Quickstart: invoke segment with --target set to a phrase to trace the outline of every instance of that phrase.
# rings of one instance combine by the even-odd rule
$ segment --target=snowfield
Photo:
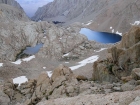
[[[3,63],[0,63],[0,67],[4,66],[3,65]]]
[[[80,64],[75,66],[69,67],[72,69],[70,70],[75,70],[83,66],[84,66],[89,63],[93,63],[98,60],[99,56],[97,55],[93,55],[95,56],[92,56],[80,62],[77,62]]]
[[[32,56],[22,59],[20,59],[14,62],[10,62],[17,65],[18,65],[22,63],[22,61],[28,62],[32,60],[34,57],[35,59],[35,55],[32,55]]]

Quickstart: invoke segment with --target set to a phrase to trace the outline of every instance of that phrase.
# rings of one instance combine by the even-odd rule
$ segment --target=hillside
[[[54,2],[52,2],[38,9],[33,18],[32,16],[32,19],[36,21],[40,20],[55,21],[65,22],[65,24],[66,26],[74,22],[85,22],[85,23],[91,20],[92,20],[92,24],[89,25],[89,28],[100,31],[112,32],[113,31],[109,28],[113,26],[114,32],[118,31],[124,33],[128,31],[130,29],[131,25],[130,23],[134,23],[135,21],[139,21],[140,13],[140,1],[138,0],[133,1],[131,0],[81,0],[83,1],[79,0],[54,0]]]

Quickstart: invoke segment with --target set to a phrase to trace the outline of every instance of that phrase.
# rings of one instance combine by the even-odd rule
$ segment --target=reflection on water
[[[85,35],[85,37],[86,35],[89,40],[93,40],[101,43],[115,43],[121,40],[122,36],[121,36],[117,34],[102,32],[93,31],[91,30],[86,28],[82,28],[80,31],[80,33]]]

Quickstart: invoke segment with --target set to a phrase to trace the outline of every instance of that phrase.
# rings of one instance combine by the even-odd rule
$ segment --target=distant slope
[[[114,30],[114,32],[118,31],[122,33],[124,33],[128,31],[131,26],[130,22],[131,23],[133,23],[140,20],[140,1],[138,0],[54,0],[54,2],[48,4],[38,9],[34,17],[31,18],[36,21],[40,20],[55,21],[59,21],[66,22],[65,25],[68,25],[72,23],[77,21],[82,22],[86,22],[90,20],[93,20],[93,23],[89,25],[89,29],[90,28],[94,30],[110,32],[113,30],[109,28],[112,27]]]
[[[23,9],[17,1],[13,0],[0,0],[0,5],[1,3],[5,4],[10,5],[17,8],[18,9],[23,10]]]
[[[23,9],[19,4],[20,3],[18,3],[14,0],[0,0],[0,22],[15,21],[20,21],[18,20],[23,21],[29,21],[29,19],[26,15]]]

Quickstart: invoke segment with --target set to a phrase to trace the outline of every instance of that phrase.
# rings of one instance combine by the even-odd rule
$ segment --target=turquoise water
[[[85,35],[85,37],[86,35],[88,39],[91,40],[102,43],[115,43],[120,41],[122,37],[123,36],[121,36],[117,34],[102,32],[93,31],[91,30],[86,28],[82,28],[80,31],[80,33]]]

